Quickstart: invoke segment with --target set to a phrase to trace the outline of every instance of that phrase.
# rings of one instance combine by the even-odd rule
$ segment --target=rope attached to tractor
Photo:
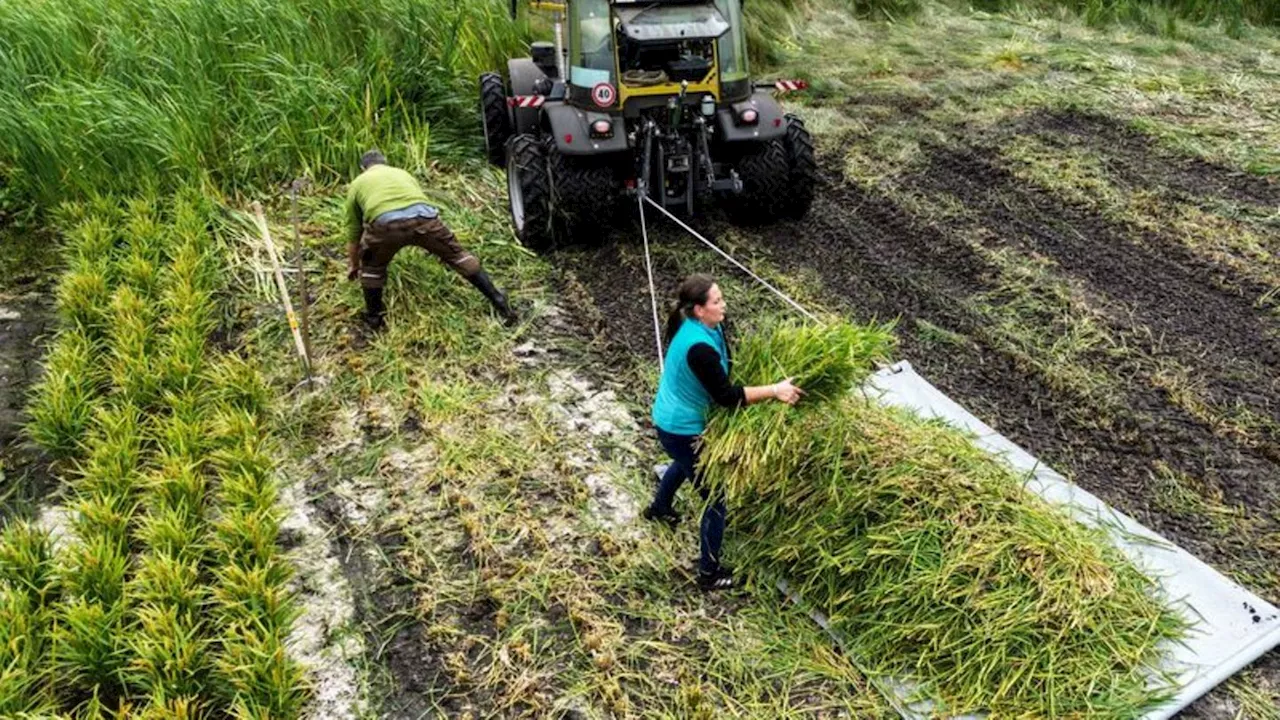
[[[648,281],[648,288],[651,301],[656,346],[660,370],[664,370],[660,317],[658,311],[657,293],[654,280],[645,211],[646,202],[658,210],[702,243],[717,253],[811,321],[821,323],[820,319],[795,300],[755,273],[745,265],[734,258],[651,198],[645,193],[643,185],[638,192],[638,205]]]

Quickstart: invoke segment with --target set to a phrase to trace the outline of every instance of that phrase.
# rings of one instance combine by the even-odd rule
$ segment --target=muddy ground
[[[755,230],[735,230],[720,217],[703,217],[696,226],[712,238],[737,237],[739,254],[766,259],[789,276],[820,279],[814,294],[856,321],[899,319],[900,356],[910,360],[925,377],[992,426],[1093,493],[1270,600],[1280,602],[1275,560],[1280,554],[1280,399],[1280,316],[1258,299],[1272,289],[1232,273],[1156,230],[1108,217],[1092,204],[1068,202],[1051,190],[1016,178],[999,151],[1011,139],[1030,134],[1052,144],[1083,144],[1104,157],[1111,183],[1219,213],[1225,204],[1245,214],[1268,215],[1280,204],[1280,183],[1175,154],[1116,119],[1070,112],[1040,110],[986,127],[938,126],[913,164],[887,181],[869,185],[845,177],[838,141],[821,153],[822,190],[806,220]],[[992,339],[990,317],[974,309],[1000,296],[999,271],[990,258],[1003,249],[1042,260],[1079,297],[1112,340],[1109,352],[1082,352],[1077,361],[1110,379],[1102,392],[1085,395],[1053,383],[1021,354]],[[565,284],[583,287],[599,310],[596,327],[603,367],[631,364],[653,357],[651,325],[642,257],[625,231],[596,247],[564,250],[555,258]],[[1259,421],[1251,432],[1227,432],[1186,410],[1156,378],[1171,363],[1186,369],[1203,399],[1216,406],[1243,409]],[[1197,479],[1198,486],[1238,520],[1226,529],[1203,512],[1173,511],[1155,500],[1170,475]],[[708,252],[695,262],[674,260],[692,255],[659,252],[658,286],[668,297],[681,276],[691,271],[734,272]],[[1221,687],[1181,716],[1230,717],[1233,713]],[[919,104],[872,98],[904,123],[929,124]],[[1254,667],[1275,686],[1280,682],[1280,652],[1271,652]],[[653,236],[659,250],[695,241],[661,228]],[[1256,228],[1272,253],[1280,251],[1280,229]],[[1041,331],[1052,335],[1054,318],[1045,316]]]
[[[46,469],[48,461],[23,437],[22,428],[26,420],[25,405],[30,390],[40,375],[40,361],[47,336],[53,329],[51,289],[54,283],[53,254],[44,242],[31,242],[0,231],[0,245],[7,257],[0,265],[4,278],[0,282],[0,519],[13,512],[24,512],[32,509],[32,504],[53,487]]]

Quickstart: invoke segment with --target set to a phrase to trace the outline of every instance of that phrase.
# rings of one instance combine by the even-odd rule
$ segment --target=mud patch
[[[364,639],[355,629],[352,592],[329,538],[317,518],[315,509],[309,506],[296,484],[282,487],[279,502],[285,513],[281,528],[295,572],[291,589],[296,595],[301,612],[293,623],[287,643],[287,650],[306,667],[307,679],[312,691],[311,700],[303,714],[304,718],[345,720],[361,717],[366,709],[356,662],[365,652]]]
[[[927,167],[905,184],[956,197],[1000,241],[1012,243],[1053,259],[1065,272],[1089,283],[1096,294],[1117,301],[1132,311],[1137,320],[1173,342],[1195,341],[1201,348],[1186,350],[1189,356],[1208,354],[1221,364],[1251,363],[1256,375],[1273,377],[1280,362],[1280,340],[1270,336],[1275,329],[1273,321],[1248,299],[1223,293],[1209,281],[1203,262],[1158,243],[1137,243],[1104,219],[1081,208],[1067,206],[1035,186],[1028,186],[999,165],[984,150],[933,148]]]
[[[45,296],[38,292],[24,292],[0,304],[0,448],[7,448],[18,442],[25,419],[24,410],[28,392],[40,376],[40,358],[42,354],[44,337],[52,330],[52,310]]]
[[[598,247],[573,247],[557,252],[553,259],[566,305],[576,309],[576,321],[581,328],[591,333],[599,351],[607,358],[604,366],[624,367],[635,357],[654,357],[653,322],[646,275],[640,248],[633,237],[613,237]],[[654,275],[660,297],[672,297],[683,276],[694,270],[682,266],[665,253],[654,256]],[[688,241],[663,223],[650,227],[650,242],[656,246]],[[704,221],[694,225],[701,232],[711,230]],[[608,373],[594,373],[593,378],[603,379]]]
[[[52,243],[47,240],[32,243],[45,249],[25,248],[29,241],[0,236],[0,245],[13,254],[22,256],[21,266],[11,269],[1,261],[0,294],[0,520],[12,512],[28,512],[56,487],[56,481],[48,473],[48,459],[33,445],[24,441],[21,429],[26,421],[25,406],[31,390],[39,379],[41,371],[40,362],[47,339],[54,329],[53,302],[50,292],[54,282]]]

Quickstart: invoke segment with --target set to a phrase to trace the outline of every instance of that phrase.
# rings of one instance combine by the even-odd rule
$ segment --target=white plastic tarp
[[[1173,700],[1147,713],[1145,720],[1160,720],[1168,718],[1266,652],[1280,644],[1280,610],[1224,576],[1196,558],[1075,485],[993,430],[920,376],[904,361],[873,375],[863,392],[882,404],[912,409],[922,416],[938,418],[975,435],[975,444],[993,454],[1004,457],[1014,469],[1028,473],[1027,488],[1053,503],[1061,505],[1083,523],[1109,528],[1119,547],[1152,576],[1161,581],[1170,598],[1177,599],[1177,606],[1195,625],[1185,643],[1168,647],[1166,668],[1178,678],[1180,689]],[[904,702],[914,687],[890,678],[877,678],[877,685],[890,694],[902,716],[913,719],[930,716],[928,705],[906,706]]]

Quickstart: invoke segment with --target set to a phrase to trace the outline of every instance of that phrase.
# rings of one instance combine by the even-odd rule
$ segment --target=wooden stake
[[[309,328],[309,296],[308,283],[303,260],[303,247],[300,237],[300,224],[298,202],[299,188],[305,184],[305,180],[300,178],[293,182],[291,191],[292,201],[295,260],[297,267],[301,305],[301,334],[307,358],[311,353],[311,347]]]
[[[311,375],[309,358],[292,305],[287,285],[282,272],[280,262],[260,203],[255,201],[252,205],[259,228],[271,262],[279,291],[296,347],[309,381],[311,380]]]

